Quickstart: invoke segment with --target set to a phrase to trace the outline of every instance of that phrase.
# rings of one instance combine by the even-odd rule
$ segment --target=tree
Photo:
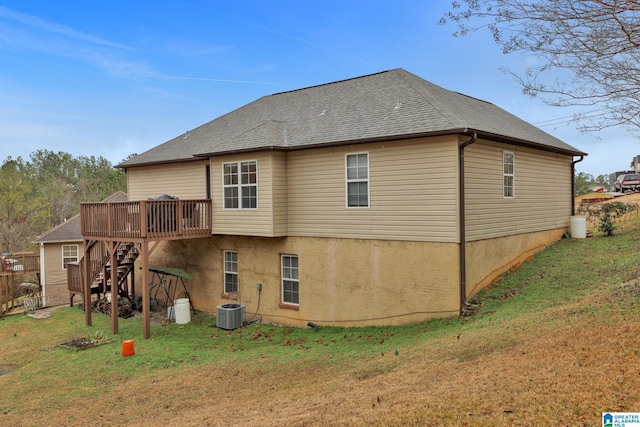
[[[13,252],[27,249],[36,236],[68,219],[78,213],[80,202],[99,202],[119,190],[126,191],[126,177],[123,171],[113,168],[110,162],[101,157],[83,157],[75,158],[68,153],[39,150],[30,155],[31,162],[26,162],[20,157],[14,160],[10,157],[5,160],[0,167],[0,201],[0,251]]]
[[[575,173],[574,182],[575,196],[578,196],[586,194],[592,191],[590,187],[593,186],[601,186],[608,190],[610,189],[609,179],[607,175],[600,175],[595,178],[590,174],[582,172]]]
[[[583,172],[580,172],[575,175],[574,181],[575,179],[575,196],[578,196],[589,193],[591,191],[589,185],[594,182],[594,178],[591,174],[587,174]]]
[[[47,227],[48,212],[46,199],[39,195],[36,188],[26,172],[27,166],[20,157],[14,160],[9,157],[0,167],[0,200],[3,200],[0,204],[0,251],[5,252],[15,252],[27,249],[36,235]]]
[[[519,74],[509,71],[520,84],[525,94],[539,97],[547,104],[557,106],[590,106],[602,114],[575,116],[583,130],[598,130],[611,126],[622,125],[635,130],[640,126],[640,3],[636,0],[457,0],[452,2],[452,9],[440,20],[440,24],[451,22],[457,24],[458,30],[454,35],[463,36],[482,28],[489,28],[496,42],[506,54],[517,52],[533,55],[538,61]]]
[[[611,186],[609,182],[609,178],[608,175],[603,174],[596,176],[594,184],[602,186],[607,190],[611,190]]]
[[[49,150],[37,150],[30,155],[31,162],[28,163],[29,176],[40,195],[46,199],[49,213],[48,226],[53,226],[64,221],[77,213],[77,199],[76,195],[78,183],[78,162],[70,154],[61,152],[56,153]]]
[[[114,169],[110,162],[102,157],[84,157],[82,156],[78,158],[78,197],[80,202],[96,202],[101,201],[118,191],[126,191],[126,176],[122,170]]]
[[[28,165],[29,174],[39,192],[47,199],[49,208],[49,226],[53,226],[58,224],[78,213],[80,202],[99,202],[119,190],[126,191],[126,175],[120,170],[114,169],[109,161],[102,157],[86,157],[82,156],[75,158],[68,153],[45,150],[38,150],[30,155],[31,161]]]

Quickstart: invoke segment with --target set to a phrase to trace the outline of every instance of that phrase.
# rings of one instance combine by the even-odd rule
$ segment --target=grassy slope
[[[110,319],[95,314],[93,327],[84,326],[83,312],[76,308],[58,308],[50,319],[36,320],[21,315],[0,318],[0,371],[16,369],[0,377],[0,425],[145,425],[161,423],[165,425],[447,425],[599,425],[602,411],[640,411],[640,357],[638,300],[640,285],[636,281],[640,267],[640,231],[608,238],[598,237],[582,240],[561,240],[475,298],[481,309],[474,317],[441,320],[409,327],[293,329],[256,324],[230,333],[211,327],[216,320],[200,315],[187,325],[164,324],[152,327],[152,339],[142,340],[140,318],[122,320],[114,342],[76,353],[56,346],[77,336],[90,336],[110,330]],[[120,340],[135,339],[136,356],[122,358]]]

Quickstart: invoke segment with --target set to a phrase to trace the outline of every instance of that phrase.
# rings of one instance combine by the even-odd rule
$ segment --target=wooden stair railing
[[[90,245],[91,269],[90,284],[91,282],[91,293],[100,295],[109,291],[111,286],[110,279],[110,258],[106,250],[105,244],[99,241],[93,241]],[[125,242],[119,244],[116,257],[118,264],[117,278],[118,294],[124,297],[129,297],[124,285],[129,274],[133,270],[135,262],[139,254],[137,249],[133,243]],[[83,282],[83,277],[85,260],[84,256],[80,261],[67,264],[67,278],[68,290],[70,294],[70,306],[73,306],[73,299],[75,295],[84,295]],[[107,280],[103,279],[107,273]]]

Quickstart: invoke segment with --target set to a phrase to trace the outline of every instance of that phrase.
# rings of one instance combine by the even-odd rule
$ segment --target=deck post
[[[0,276],[0,317],[4,316],[5,308],[2,303],[3,299],[3,292],[5,281],[5,277],[8,277],[6,276]],[[0,265],[0,269],[1,268],[5,267],[1,264]],[[7,311],[8,310],[8,306],[6,306]],[[7,299],[5,296],[5,300]]]
[[[149,254],[148,241],[144,240],[141,244],[141,249],[140,253],[142,257],[142,297],[143,319],[143,338],[146,339],[150,338],[150,288],[149,265]]]
[[[92,323],[91,314],[92,309],[91,304],[91,285],[89,282],[91,275],[91,258],[90,241],[85,239],[84,242],[85,253],[84,256],[84,273],[82,276],[82,282],[85,316],[86,325],[91,327]]]
[[[116,248],[118,247],[118,242],[109,242],[109,246],[111,271],[110,277],[111,283],[111,312],[112,334],[118,334],[118,313],[119,309],[118,300],[118,280],[117,278],[118,268]],[[106,275],[105,277],[105,285],[106,283]]]

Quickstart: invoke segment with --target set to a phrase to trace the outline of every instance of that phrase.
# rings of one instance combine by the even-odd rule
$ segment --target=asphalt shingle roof
[[[191,160],[196,156],[218,155],[236,152],[273,149],[290,150],[322,146],[431,135],[476,132],[481,137],[537,147],[546,150],[572,155],[586,154],[498,107],[493,104],[442,88],[402,69],[395,69],[376,74],[265,96],[122,163],[118,167]]]

